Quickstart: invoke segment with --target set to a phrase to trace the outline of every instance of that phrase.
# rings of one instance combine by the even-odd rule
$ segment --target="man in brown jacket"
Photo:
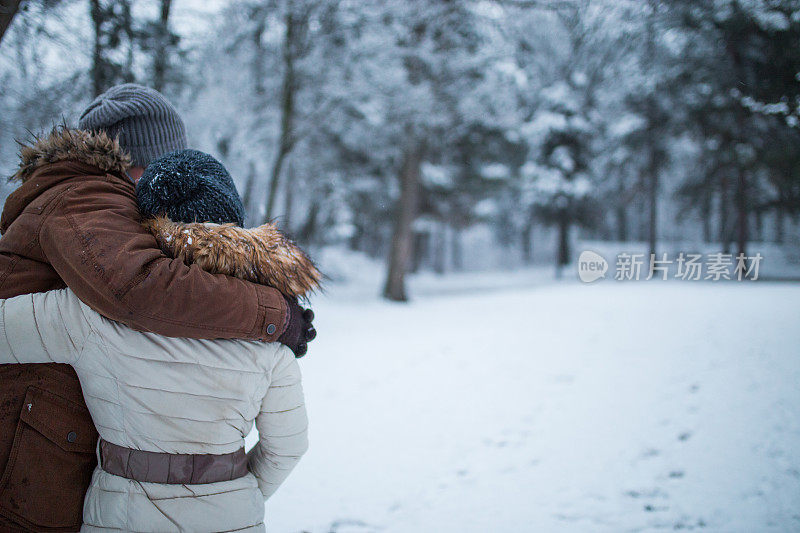
[[[206,338],[234,338],[283,342],[301,356],[314,335],[311,312],[305,312],[293,301],[286,301],[276,289],[224,276],[217,276],[165,256],[151,234],[140,225],[134,183],[150,160],[186,145],[184,126],[175,109],[156,91],[132,84],[114,87],[91,103],[81,117],[79,130],[60,128],[22,148],[20,167],[13,178],[22,183],[6,202],[0,222],[0,298],[70,287],[84,302],[103,315],[137,329],[174,337]],[[74,531],[80,527],[84,494],[96,462],[97,433],[85,405],[78,379],[70,366],[56,364],[0,365],[0,531]],[[27,397],[46,404],[33,411]]]

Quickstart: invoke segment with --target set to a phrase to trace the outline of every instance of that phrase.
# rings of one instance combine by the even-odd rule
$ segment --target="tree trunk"
[[[313,199],[309,208],[309,213],[305,223],[298,233],[298,240],[302,243],[309,245],[313,243],[316,235],[318,219],[319,219],[320,203],[317,199]]]
[[[779,207],[775,212],[775,242],[782,245],[785,241],[785,214],[782,208]]]
[[[153,51],[154,55],[153,68],[153,87],[159,91],[163,91],[169,59],[170,42],[169,19],[172,0],[161,0],[160,5],[160,11],[157,29],[158,34],[156,47]]]
[[[398,210],[389,258],[387,277],[383,295],[387,299],[395,301],[408,301],[405,284],[405,274],[413,258],[412,226],[416,216],[419,191],[420,169],[422,161],[422,146],[419,142],[412,138],[403,155],[403,159],[398,178],[400,182],[400,197]]]
[[[560,279],[562,276],[562,271],[563,267],[569,264],[570,253],[569,232],[570,227],[569,218],[566,213],[562,213],[559,218],[558,225],[558,248],[556,270],[556,277]]]
[[[524,226],[521,233],[522,249],[523,259],[526,264],[533,264],[533,234],[534,224],[533,217],[530,216]]]
[[[451,233],[451,254],[453,270],[458,272],[463,270],[463,258],[462,233],[460,229],[454,226]]]
[[[294,189],[293,185],[294,177],[294,165],[290,164],[287,169],[287,185],[284,198],[283,220],[282,225],[287,232],[291,233],[291,226],[293,211],[293,193]]]
[[[266,54],[263,43],[263,35],[266,29],[266,16],[261,7],[254,7],[250,13],[251,17],[256,23],[252,35],[254,50],[251,66],[251,73],[253,80],[253,91],[256,95],[255,104],[256,116],[263,106],[263,96],[265,92],[264,58]],[[249,164],[249,170],[242,200],[250,224],[257,224],[258,215],[255,203],[255,185],[257,180],[255,166],[252,160]]]
[[[703,197],[701,210],[703,237],[704,242],[708,243],[712,241],[712,230],[711,226],[712,206],[712,196],[710,191],[706,190]]]
[[[278,149],[272,168],[266,203],[266,208],[263,222],[267,223],[271,219],[280,183],[281,171],[286,157],[293,147],[293,128],[295,108],[295,94],[296,88],[294,58],[297,34],[297,24],[289,4],[285,20],[286,27],[283,54],[284,71],[281,95],[281,113]]]
[[[719,240],[723,249],[723,253],[730,253],[730,236],[728,218],[729,212],[728,181],[726,177],[722,176],[720,179],[720,195],[719,218]]]
[[[264,217],[263,216],[262,223],[268,223],[272,218],[272,214],[276,200],[279,186],[280,184],[279,180],[283,164],[288,151],[281,146],[273,163],[269,185]]]
[[[648,170],[648,206],[649,210],[648,217],[648,241],[650,254],[656,254],[657,236],[657,208],[659,180],[659,164],[657,150],[656,132],[657,124],[655,95],[650,94],[647,98],[647,132],[649,153]],[[658,3],[654,0],[649,0],[650,12],[647,22],[646,60],[648,65],[655,65],[655,20]]]
[[[435,243],[432,250],[433,258],[433,265],[434,271],[438,274],[444,274],[446,270],[446,257],[445,253],[446,247],[446,226],[443,222],[439,224],[439,231],[437,231]]]
[[[134,32],[130,0],[118,0],[114,5],[118,10],[108,6],[104,7],[101,0],[90,0],[90,17],[92,22],[93,38],[92,65],[91,69],[92,89],[95,96],[102,93],[112,85],[119,82],[130,82],[134,80],[132,69],[133,60]],[[116,63],[110,58],[119,57],[123,40],[118,38],[117,34],[124,35],[127,39],[128,48],[126,57],[127,63]],[[113,22],[114,29],[104,27],[104,23]],[[115,32],[114,39],[109,39],[111,30]],[[113,46],[110,41],[117,41]]]
[[[655,163],[651,163],[652,167],[650,170],[650,180],[648,194],[649,192],[649,209],[648,234],[649,254],[656,254],[657,236],[657,213],[658,191],[658,171],[655,167]]]
[[[93,42],[92,65],[91,75],[92,77],[92,86],[94,97],[99,95],[105,90],[105,81],[104,64],[102,56],[102,46],[101,42],[102,26],[104,19],[103,11],[100,4],[100,0],[90,0],[90,13],[93,29]]]
[[[413,261],[411,272],[415,273],[419,272],[422,267],[428,245],[430,234],[426,232],[414,232],[413,240],[414,244]]]
[[[133,19],[130,0],[121,2],[122,12],[121,20],[122,22],[122,32],[127,36],[127,43],[126,58],[122,73],[122,81],[125,83],[131,83],[136,80],[133,73],[134,53],[134,42],[135,38],[133,26]]]
[[[26,34],[22,39],[18,39],[15,44],[16,63],[18,66],[23,83],[26,84],[30,83],[30,77],[25,54],[25,45],[24,41],[27,41],[29,36],[27,25],[24,19],[20,23],[24,24],[23,29]],[[32,125],[27,128],[31,129]]]
[[[253,8],[252,14],[252,18],[256,23],[252,36],[254,50],[251,71],[253,79],[253,89],[256,96],[261,97],[266,93],[265,80],[265,62],[266,51],[263,42],[263,35],[266,30],[266,15],[261,7]],[[263,107],[263,98],[257,98],[257,107]]]
[[[747,211],[746,188],[746,171],[739,167],[737,179],[736,199],[737,215],[737,254],[746,254],[746,249],[748,237],[748,233],[747,220],[748,216]]]
[[[647,241],[648,225],[646,221],[647,214],[645,209],[637,209],[635,216],[636,223],[635,240],[638,241]],[[646,197],[644,200],[646,201]]]
[[[617,225],[617,233],[616,237],[617,241],[622,242],[626,242],[628,239],[627,224],[628,226],[627,217],[627,210],[625,205],[620,202],[617,207],[616,213]]]
[[[16,13],[21,2],[21,0],[0,0],[0,40],[1,42],[5,33],[10,26],[12,20]]]
[[[746,167],[748,163],[737,158],[734,159],[737,173],[734,196],[734,200],[737,219],[735,230],[738,254],[745,254],[748,239],[747,216],[747,200],[746,196],[747,182]],[[736,39],[729,39],[725,44],[726,50],[732,61],[735,78],[745,86],[750,85],[746,82],[750,78],[744,68],[743,54],[740,49],[743,45],[743,41]],[[735,118],[736,130],[731,143],[734,154],[737,143],[745,140],[742,136],[746,135],[745,110],[741,104],[736,104],[733,109]],[[733,2],[734,14],[739,14],[740,7],[737,2]],[[726,254],[731,246],[726,244]]]
[[[352,251],[361,251],[362,247],[362,243],[365,235],[365,231],[360,223],[354,223],[354,230],[352,234],[348,240],[348,249]]]
[[[763,233],[763,214],[761,210],[756,210],[753,214],[753,234],[749,236],[749,238],[758,242],[764,242]]]
[[[625,184],[622,171],[620,173],[617,186],[616,211],[615,215],[616,221],[616,237],[617,241],[624,242],[628,241],[628,216]]]
[[[254,195],[254,191],[256,180],[256,170],[254,162],[250,160],[248,167],[248,172],[243,192],[242,199],[243,205],[245,209],[246,218],[250,220],[255,220],[256,214],[253,212],[252,199]]]
[[[618,171],[616,193],[617,193],[615,214],[616,222],[616,240],[620,242],[626,242],[628,239],[628,215],[627,206],[628,202],[625,179],[624,178],[625,174],[621,171]]]

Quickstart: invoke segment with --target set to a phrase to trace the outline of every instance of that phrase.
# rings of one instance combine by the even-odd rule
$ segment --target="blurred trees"
[[[131,2],[127,0],[113,0],[105,2],[101,0],[89,0],[89,10],[93,28],[92,67],[91,71],[93,94],[98,95],[117,83],[132,82],[134,78],[133,69],[133,61],[136,44],[131,9]]]
[[[179,38],[176,34],[170,31],[169,21],[172,4],[172,0],[160,0],[159,11],[159,17],[149,25],[149,31],[145,31],[145,35],[149,35],[152,40],[148,47],[153,56],[153,64],[152,87],[159,91],[163,91],[167,80],[167,76],[173,49],[178,44]]]
[[[556,274],[560,277],[562,268],[571,261],[570,232],[573,225],[588,226],[593,225],[598,183],[600,177],[594,165],[597,149],[602,149],[601,134],[604,127],[598,101],[600,87],[609,71],[608,64],[617,52],[619,44],[606,24],[606,18],[590,11],[592,3],[586,0],[557,4],[547,16],[563,31],[561,53],[548,56],[550,63],[545,84],[538,92],[535,110],[527,121],[522,124],[522,131],[528,146],[528,157],[519,174],[528,192],[527,222],[523,234],[523,246],[530,246],[528,234],[535,218],[557,229]],[[533,64],[542,58],[531,58]]]
[[[264,217],[264,223],[272,218],[285,159],[294,146],[298,134],[295,127],[296,117],[296,100],[299,82],[295,64],[307,53],[310,46],[309,24],[316,3],[308,2],[289,2],[284,6],[283,27],[284,37],[281,52],[282,70],[281,77],[279,131],[276,152],[271,170]]]
[[[679,0],[669,3],[675,26],[688,40],[685,75],[681,87],[685,92],[683,104],[688,112],[687,126],[692,128],[704,160],[700,174],[685,181],[681,190],[683,202],[709,215],[713,203],[717,204],[719,239],[727,252],[735,240],[737,253],[745,252],[749,238],[764,213],[771,212],[777,217],[776,227],[781,229],[783,213],[798,211],[796,142],[798,138],[800,92],[800,3],[795,1],[742,2],[734,0],[704,4]]]
[[[47,127],[63,115],[72,120],[92,96],[121,81],[136,81],[161,89],[182,109],[193,144],[221,158],[238,181],[251,225],[273,219],[307,246],[343,246],[387,261],[386,297],[406,300],[405,273],[425,267],[439,272],[464,267],[465,241],[473,227],[491,230],[504,265],[549,255],[560,269],[575,258],[570,242],[576,237],[646,242],[651,252],[676,238],[716,243],[724,251],[745,251],[749,239],[791,240],[800,208],[800,0],[536,0],[463,0],[410,2],[319,0],[238,0],[226,4],[202,33],[185,24],[186,4],[168,0],[26,0],[0,45],[0,165],[7,174],[14,165],[14,138]]]

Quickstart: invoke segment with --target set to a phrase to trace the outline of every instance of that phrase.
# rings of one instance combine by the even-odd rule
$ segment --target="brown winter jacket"
[[[136,329],[173,337],[277,340],[286,327],[287,310],[285,300],[276,289],[206,272],[162,253],[154,236],[141,225],[133,183],[125,175],[130,159],[108,136],[61,128],[22,149],[20,168],[14,177],[23,183],[7,200],[0,221],[0,298],[69,287],[88,305],[106,317]],[[75,372],[65,364],[0,365],[0,531],[10,530],[14,523],[36,531],[70,531],[80,528],[83,498],[96,462],[95,449],[97,434],[87,411]],[[47,405],[35,416],[28,416],[24,408],[25,398],[32,394]],[[265,333],[270,323],[276,326],[272,335]]]

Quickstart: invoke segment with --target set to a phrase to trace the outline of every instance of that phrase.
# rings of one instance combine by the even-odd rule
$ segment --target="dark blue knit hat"
[[[210,155],[196,150],[187,149],[172,152],[152,161],[146,168],[136,187],[137,198],[141,214],[146,218],[164,215],[176,222],[211,222],[219,224],[230,223],[242,226],[244,222],[244,207],[231,177],[222,164]]]

